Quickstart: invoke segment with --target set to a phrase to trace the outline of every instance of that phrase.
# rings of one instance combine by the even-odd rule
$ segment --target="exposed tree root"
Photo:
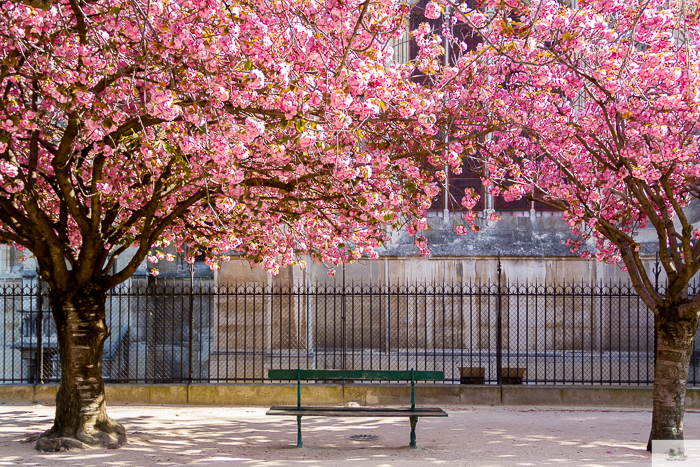
[[[80,430],[74,433],[70,433],[69,430],[53,428],[41,434],[31,436],[21,442],[26,443],[36,441],[35,450],[46,452],[61,452],[69,450],[85,449],[89,449],[93,447],[101,447],[111,449],[116,449],[128,443],[124,427],[110,418],[105,421],[97,424],[89,432],[85,430]]]
[[[36,450],[44,452],[61,452],[69,450],[84,449],[89,449],[90,446],[74,438],[64,437],[58,437],[54,438],[39,438],[34,446]]]

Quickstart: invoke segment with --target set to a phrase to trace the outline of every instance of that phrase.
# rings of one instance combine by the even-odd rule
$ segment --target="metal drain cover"
[[[379,439],[379,436],[375,435],[365,434],[357,434],[359,435],[354,435],[347,437],[350,439],[356,441],[374,441]]]

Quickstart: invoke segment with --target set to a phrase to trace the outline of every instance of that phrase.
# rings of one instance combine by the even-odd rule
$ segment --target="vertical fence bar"
[[[323,353],[324,357],[323,359],[324,361],[322,366],[324,369],[327,368],[328,362],[328,348],[329,350],[328,342],[329,338],[328,321],[328,285],[324,283],[323,294],[322,292],[323,302],[323,317],[324,315],[323,324],[324,351]],[[333,348],[335,348],[335,328],[334,326],[333,339]],[[335,290],[335,279],[334,281],[333,287]]]
[[[391,342],[390,335],[391,337],[391,316],[390,312],[391,306],[391,290],[387,288],[387,297],[388,295],[387,304],[387,343],[386,352],[388,363],[386,369],[390,369]],[[380,370],[382,369],[381,360],[380,358]]]
[[[283,292],[282,285],[279,285],[278,288],[279,294],[280,320],[280,340],[279,344],[280,362],[280,366],[282,363],[284,344],[284,336],[282,333],[282,327],[284,323],[284,317],[281,315],[284,311],[284,297]],[[288,306],[287,313],[288,318],[287,321],[287,349],[289,349],[289,343],[289,339],[291,331],[290,310]],[[290,368],[292,363],[290,358],[289,350],[287,352],[287,364],[286,368]]]
[[[520,328],[519,291],[519,281],[516,280],[516,284],[514,287],[509,281],[504,284],[504,292],[506,307],[505,313],[506,317],[505,329],[506,333],[506,342],[504,345],[506,352],[506,368],[508,368],[509,376],[519,378],[518,368],[521,368],[520,359],[521,354],[520,349]],[[511,368],[515,368],[515,374],[510,374]],[[515,326],[513,326],[513,319],[515,319]],[[512,305],[515,300],[515,307]],[[520,380],[524,382],[524,378]]]
[[[175,375],[175,350],[176,344],[175,337],[176,320],[174,311],[170,313],[171,319],[171,360],[169,373],[169,377],[168,379],[172,382],[181,382],[176,380]],[[165,279],[163,287],[163,294],[164,316],[167,312],[167,303],[174,303],[174,281],[171,281],[173,288],[171,291],[171,296],[172,302],[168,301],[167,279]],[[182,323],[180,320],[180,324],[182,327]],[[180,374],[181,379],[182,374]]]
[[[369,369],[374,371],[374,356],[375,338],[374,327],[372,324],[375,314],[375,297],[380,298],[376,302],[379,303],[379,307],[377,315],[379,318],[379,330],[377,338],[377,344],[381,353],[381,328],[382,314],[381,289],[378,289],[372,286],[371,281],[368,288],[369,302],[369,318],[370,323],[369,330]]]
[[[188,324],[189,322],[188,345],[188,384],[193,383],[194,373],[193,365],[194,367],[194,265],[189,265],[190,275],[189,309]]]
[[[110,312],[116,308],[118,315],[118,326],[120,334],[120,340],[121,338],[121,332],[123,325],[122,307],[120,293],[121,285],[118,290],[117,288],[112,289],[110,295],[107,296],[110,304]],[[127,353],[130,342],[129,337],[130,328],[127,326],[127,332],[125,337],[125,341],[120,342],[120,349],[118,353],[117,366],[119,370],[119,375],[118,380],[121,382],[127,382],[129,377],[128,374],[124,375],[123,364],[122,358],[125,350],[121,350],[121,345],[127,345]],[[117,307],[114,306],[114,301],[115,293],[117,296]]]
[[[631,361],[632,357],[631,352],[632,349],[631,342],[631,291],[629,287],[626,288],[627,304],[627,368],[627,379],[629,384],[633,383],[632,382],[632,378]],[[622,378],[622,371],[621,374],[621,380]]]
[[[261,320],[261,382],[265,382],[265,359],[269,357],[271,368],[273,363],[272,350],[272,335],[267,333],[271,331],[271,327],[272,315],[268,311],[271,305],[267,299],[266,290],[264,286],[260,286],[260,300]]]
[[[585,347],[585,332],[584,334],[585,326],[585,293],[586,289],[582,280],[581,287],[581,342],[580,346],[581,350],[581,383],[585,383],[585,373],[586,375],[585,366],[585,359],[584,355]]]
[[[501,297],[502,299],[501,280],[501,268],[500,253],[499,251],[497,271],[498,278],[497,287],[497,308],[496,325],[497,329],[496,342],[496,355],[497,381],[498,385],[502,388],[502,308]]]
[[[418,362],[417,341],[417,332],[416,335],[416,341],[415,350],[411,348],[410,338],[411,330],[411,304],[415,304],[413,307],[413,320],[416,324],[416,332],[417,330],[417,325],[419,321],[419,304],[418,282],[416,278],[414,282],[414,286],[412,290],[413,294],[413,301],[410,297],[410,288],[407,284],[406,309],[406,364],[405,369],[409,370],[411,353],[414,353],[414,362],[415,368],[419,368]]]
[[[3,279],[2,290],[2,301],[3,305],[2,310],[3,314],[2,333],[2,353],[3,358],[2,363],[2,372],[1,376],[0,383],[4,383],[8,381],[7,374],[7,346],[5,341],[7,337],[8,316],[7,307],[7,298],[6,283]],[[10,324],[14,330],[14,323]],[[14,313],[10,315],[14,318]],[[11,359],[14,361],[14,358]],[[10,378],[12,378],[12,374]]]
[[[553,306],[552,313],[554,325],[553,330],[552,346],[553,352],[554,376],[553,380],[555,384],[558,382],[557,365],[557,328],[556,324],[557,314],[557,287],[555,283],[552,287],[552,302]]]
[[[608,300],[609,304],[608,311],[609,322],[608,337],[608,349],[613,349],[612,348],[612,333],[613,335],[612,323],[613,319],[612,314],[613,292],[612,283],[612,279],[611,279],[608,286],[609,294]],[[612,384],[613,379],[612,372],[612,363],[613,355],[611,350],[608,353],[609,355],[608,361],[609,359],[608,384]]]
[[[259,359],[262,366],[262,354],[260,359],[256,358],[258,350],[257,351],[258,347],[256,345],[256,314],[257,295],[258,289],[255,283],[252,286],[252,318],[253,322],[252,327],[252,353],[252,381],[255,382],[256,375],[257,371],[256,364]],[[244,351],[248,354],[248,348]],[[262,375],[264,370],[260,369]]]
[[[207,355],[211,355],[212,351],[211,347],[214,342],[212,335],[214,331],[211,324],[214,322],[214,310],[211,305],[211,289],[213,285],[212,281],[207,288],[209,299],[209,305],[208,309],[209,317],[207,321]],[[200,329],[202,326],[202,318],[204,314],[202,309],[203,297],[202,288],[203,290],[202,279],[199,279],[199,306],[200,314],[199,323]],[[204,352],[202,352],[202,346],[200,346],[199,353],[199,361],[200,369],[202,366],[202,359]],[[219,335],[217,332],[216,338],[218,347],[219,341]],[[228,366],[228,352],[226,355],[226,363]],[[211,379],[211,371],[209,371],[209,379]]]
[[[526,336],[526,349],[527,353],[526,362],[526,367],[530,369],[529,349],[531,348],[530,343],[530,300],[531,286],[526,279],[525,289]],[[535,303],[534,309],[535,313],[534,320],[535,320],[534,331],[534,352],[533,356],[534,364],[534,383],[536,384],[539,382],[537,358],[538,351],[537,342],[537,332],[538,328],[537,323],[537,307]]]
[[[21,338],[22,334],[22,316],[18,312],[16,301],[17,301],[16,293],[17,291],[17,286],[13,283],[11,287],[12,309],[11,307],[13,317],[12,322],[12,341],[16,342],[18,337]],[[19,369],[15,368],[15,357],[12,358],[12,382],[17,382],[24,383],[23,368],[23,363],[21,359],[21,355],[20,353]],[[14,324],[17,319],[17,325]],[[20,310],[24,307],[20,306]],[[19,337],[17,334],[19,331]]]
[[[292,285],[292,293],[296,298],[296,311],[295,315],[297,324],[297,331],[296,336],[297,346],[297,368],[301,368],[300,362],[301,346],[302,339],[301,338],[301,295],[297,289]]]
[[[3,314],[2,339],[2,353],[3,357],[2,364],[2,373],[0,382],[5,383],[12,380],[14,376],[13,373],[10,373],[10,378],[8,378],[7,369],[7,347],[8,347],[6,342],[7,336],[8,316],[12,317],[11,327],[14,331],[14,312],[8,314],[7,299],[7,285],[5,280],[3,280],[2,289],[2,302],[3,306],[2,310]],[[13,351],[10,351],[10,355],[12,356]],[[11,358],[12,362],[14,362],[14,358]]]
[[[464,354],[466,347],[464,339],[464,303],[463,305],[464,297],[464,284],[461,277],[460,280],[460,288],[459,292],[460,302],[460,343],[460,367],[464,367]],[[461,380],[461,371],[458,375]],[[470,349],[471,347],[471,339],[470,341]],[[471,351],[470,353],[470,359],[471,357]]]
[[[654,314],[654,346],[653,350],[654,354],[654,360],[653,358],[654,365],[653,369],[654,379],[655,381],[655,375],[657,359],[658,328],[656,318],[656,314]],[[652,271],[655,277],[655,290],[658,294],[659,290],[659,277],[661,270],[660,263],[658,257],[658,251],[656,254],[654,267]]]
[[[154,304],[155,292],[155,288],[153,285],[149,285],[149,278],[146,279],[146,295],[145,299],[146,303],[146,325],[148,334],[148,338],[146,342],[146,349],[147,376],[150,376],[150,383],[157,383],[156,378],[156,371],[155,364],[158,355],[157,348],[155,344],[155,337],[157,333],[155,318],[155,309],[151,313],[151,308]]]
[[[347,298],[346,289],[346,270],[345,263],[343,263],[342,275],[341,316],[341,343],[342,347],[341,352],[341,364],[343,370],[347,369],[346,353],[347,351],[347,338],[346,334],[347,330],[346,315],[346,302]]]
[[[491,284],[490,279],[486,286],[488,293],[483,294],[484,286],[479,282],[478,296],[478,301],[479,329],[480,346],[479,347],[479,364],[482,365],[482,352],[483,348],[482,333],[483,326],[482,321],[483,310],[482,295],[485,295],[488,302],[488,306],[486,318],[486,330],[488,343],[487,354],[489,372],[488,370],[489,377],[489,381],[491,381],[490,375],[492,367],[491,358],[492,331],[491,328],[491,314],[490,310],[491,300]]]
[[[567,297],[568,295],[566,281],[564,284],[558,291],[561,299],[562,322],[560,351],[561,357],[561,366],[562,376],[561,381],[563,385],[567,383],[567,349],[567,336],[568,332],[566,316],[567,318]],[[554,307],[555,305],[555,314],[557,304],[555,299]],[[556,285],[554,289],[558,288]]]
[[[619,282],[616,291],[616,303],[617,307],[616,311],[617,323],[616,327],[617,329],[617,338],[616,342],[618,351],[617,354],[617,371],[615,374],[616,378],[611,379],[616,383],[620,383],[622,379],[621,377],[622,373],[622,346],[623,348],[622,339],[622,320],[623,292],[620,286],[621,282]]]
[[[595,330],[594,307],[595,309],[594,300],[594,286],[593,284],[589,290],[590,316],[590,356],[590,382],[592,386],[594,383],[594,373],[593,369],[594,357],[593,358],[594,352]],[[585,346],[581,347],[584,348]]]
[[[423,327],[424,331],[423,342],[427,350],[428,344],[428,311],[431,307],[429,304],[429,291],[432,286],[433,293],[431,302],[433,310],[435,307],[435,293],[434,289],[435,285],[429,286],[426,281],[424,281],[424,288],[423,292],[424,304],[424,325]],[[425,369],[428,370],[427,353],[424,357],[424,361]]]
[[[235,303],[234,308],[234,327],[235,331],[234,338],[234,374],[237,381],[239,373],[238,367],[238,360],[239,362],[238,353],[239,349],[238,342],[239,331],[238,324],[238,317],[239,287],[237,279],[236,281],[233,298]],[[265,293],[268,289],[264,289]],[[227,323],[229,318],[227,316]]]
[[[442,322],[441,331],[441,336],[442,358],[442,366],[444,371],[445,357],[445,324],[446,320],[445,318],[446,314],[445,301],[448,295],[446,292],[446,284],[443,278],[443,287],[441,301],[442,305],[442,309],[441,324]],[[438,368],[434,368],[435,370]]]
[[[243,381],[245,382],[247,379],[248,357],[248,353],[247,336],[248,332],[247,319],[248,286],[244,283],[243,290],[243,313],[244,317],[243,330],[243,336],[244,340],[243,345],[244,358],[243,371]]]
[[[291,353],[292,347],[292,326],[293,310],[292,308],[293,298],[289,290],[288,290],[286,294],[287,312],[287,341],[286,345],[287,353],[287,364],[290,368],[292,364],[292,357]],[[281,301],[280,305],[282,308],[282,297],[284,293],[283,287],[280,283],[280,293]]]
[[[473,338],[474,331],[473,333],[474,311],[474,305],[475,295],[478,300],[477,303],[477,321],[478,326],[477,330],[478,346],[477,344],[478,352],[478,363],[480,367],[482,363],[481,357],[482,355],[482,333],[481,300],[480,293],[481,285],[480,280],[477,289],[475,285],[470,278],[469,301],[470,299],[470,334],[471,342],[474,342]],[[470,352],[470,367],[473,368],[475,363],[473,363],[474,357],[473,352]],[[485,373],[485,383],[487,380],[487,376]],[[489,369],[490,371],[490,364]]]
[[[226,302],[225,334],[226,348],[224,353],[225,357],[226,378],[226,382],[230,382],[231,380],[229,373],[231,348],[230,343],[230,292],[228,282],[225,287],[224,298]],[[217,310],[217,323],[221,323],[221,314],[220,310]],[[234,349],[234,367],[237,362],[237,349]],[[237,378],[237,375],[234,368],[234,374],[233,379]],[[221,350],[219,347],[219,359],[221,355]],[[221,331],[220,326],[219,327],[218,334],[220,335]],[[238,300],[234,293],[234,300]],[[221,300],[219,300],[219,308],[221,305]],[[217,361],[217,367],[221,364]]]
[[[535,287],[533,295],[534,299],[534,304],[533,304],[535,324],[534,327],[534,348],[535,352],[534,355],[535,377],[535,384],[539,384],[540,380],[539,373],[538,357],[539,349],[539,335],[538,331],[540,327],[538,324],[539,322],[539,311],[537,297],[537,293],[536,286],[537,282],[535,281]],[[529,308],[529,293],[530,289],[528,287],[528,294],[526,298]]]
[[[454,308],[455,294],[454,281],[452,284],[450,303],[450,331],[451,359],[451,365],[452,375],[451,379],[454,380],[454,376],[455,350],[455,344],[454,340],[455,334]]]
[[[542,289],[544,292],[543,302],[544,312],[544,322],[542,326],[544,327],[544,384],[547,384],[549,377],[548,367],[550,366],[549,361],[549,356],[547,350],[548,349],[547,344],[548,339],[547,324],[548,289],[546,283],[542,285]]]
[[[360,325],[361,329],[360,350],[360,368],[363,369],[365,368],[364,360],[365,350],[367,348],[365,336],[365,323],[364,319],[365,315],[365,288],[363,283],[361,280],[360,293]],[[371,318],[372,314],[372,305],[370,301],[370,308],[369,312]],[[372,341],[370,336],[369,344],[370,352],[372,347]],[[367,291],[371,294],[371,288]],[[353,369],[355,369],[354,366],[354,358],[353,361]]]
[[[43,303],[41,280],[37,279],[37,316],[36,332],[37,334],[37,357],[36,368],[37,372],[35,380],[36,384],[43,384],[43,366],[44,353],[43,330],[44,326]]]
[[[338,346],[337,333],[337,326],[333,325],[333,348],[332,346],[333,353],[333,368],[338,368],[336,360],[337,360],[337,350]],[[333,301],[333,323],[336,323],[336,308],[337,283],[334,277],[333,288],[333,293],[332,297]],[[326,309],[328,302],[328,298],[326,295]],[[328,326],[328,322],[326,319],[326,327]],[[341,301],[342,299],[342,291],[341,293]]]
[[[389,298],[390,280],[389,273],[388,258],[385,258],[385,278],[381,296],[384,298],[384,309],[380,319],[380,327],[379,338],[383,340],[383,347],[386,352],[389,346],[389,333],[388,329],[389,309],[389,304],[390,296]],[[382,350],[382,345],[380,343],[379,350],[380,348],[379,357],[379,369],[381,369],[382,355],[381,348]],[[388,323],[384,325],[384,333],[382,333],[382,329],[381,327],[382,323]]]
[[[136,347],[136,354],[137,370],[136,372],[137,382],[141,382],[139,364],[141,361],[141,344],[142,336],[144,336],[143,341],[147,340],[147,329],[142,330],[140,312],[139,314],[140,306],[139,308],[140,298],[140,287],[137,281],[135,285],[136,299],[136,316],[137,342],[139,342]],[[132,305],[132,296],[135,288],[130,288],[129,293],[129,308],[131,311]],[[144,363],[143,373],[144,377],[143,380],[145,383],[146,371],[145,360]],[[144,354],[145,352],[145,346],[144,348]]]
[[[318,351],[316,347],[318,344],[318,319],[319,315],[318,308],[319,299],[318,294],[318,289],[314,283],[314,287],[312,292],[313,302],[313,309],[314,323],[315,323],[313,335],[314,337],[314,346],[313,365],[313,369],[317,369],[318,365]]]
[[[310,262],[308,284],[306,289],[307,303],[307,350],[307,356],[310,352],[311,358],[310,366],[307,362],[307,367],[311,369],[316,369],[316,358],[314,332],[315,320],[314,312],[313,314],[315,300],[312,294],[314,285],[313,280],[313,262]]]
[[[603,384],[603,353],[604,343],[603,324],[604,320],[603,307],[603,283],[601,279],[599,286],[598,292],[599,304],[599,331],[599,344],[600,366],[600,383]]]

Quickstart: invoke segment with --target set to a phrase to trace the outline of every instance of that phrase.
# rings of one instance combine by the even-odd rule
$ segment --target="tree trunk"
[[[692,352],[694,339],[698,326],[698,317],[694,314],[688,318],[681,318],[674,308],[656,316],[657,343],[654,390],[653,395],[653,410],[652,427],[647,447],[648,452],[652,447],[652,440],[683,440],[683,419],[685,408],[685,400],[690,358]]]
[[[125,429],[107,416],[102,368],[103,345],[110,332],[105,321],[105,293],[98,285],[61,294],[52,292],[50,299],[52,310],[56,324],[61,368],[61,381],[56,400],[56,415],[53,427],[37,439],[36,449],[46,451],[55,451],[79,447],[83,448],[96,445],[101,445],[113,448],[126,443]]]

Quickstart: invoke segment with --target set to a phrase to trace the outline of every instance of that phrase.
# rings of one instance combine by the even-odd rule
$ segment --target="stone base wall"
[[[505,386],[501,389],[495,385],[471,386],[449,385],[429,385],[417,384],[416,389],[416,401],[418,406],[438,405],[464,405],[551,406],[578,407],[610,407],[650,409],[652,405],[652,391],[651,387],[513,386]],[[186,385],[106,385],[106,398],[109,404],[127,404],[250,406],[296,405],[296,385],[270,384],[207,385]],[[347,385],[303,384],[301,396],[303,405],[338,405],[348,402],[356,402],[362,405],[410,405],[410,384],[351,384]],[[18,404],[41,403],[55,403],[57,385],[24,386],[10,385],[0,385],[0,402]],[[686,410],[700,410],[700,389],[689,388],[686,395]]]

